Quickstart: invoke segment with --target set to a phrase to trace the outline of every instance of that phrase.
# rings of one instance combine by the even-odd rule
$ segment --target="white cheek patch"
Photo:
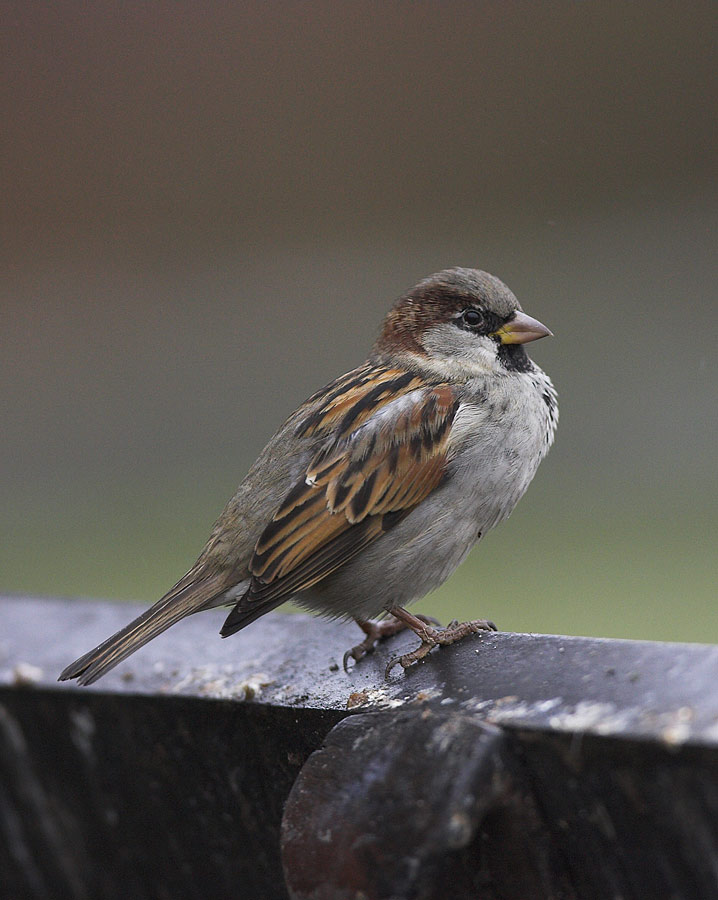
[[[423,365],[434,370],[438,373],[463,378],[486,374],[491,371],[496,371],[498,367],[496,345],[492,338],[477,335],[460,329],[453,324],[445,323],[428,329],[422,336],[422,343],[429,356],[428,360],[422,360]]]

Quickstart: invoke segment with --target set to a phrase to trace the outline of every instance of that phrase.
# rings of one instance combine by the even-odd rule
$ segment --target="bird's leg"
[[[380,640],[390,637],[411,626],[398,617],[391,615],[388,619],[381,621],[368,620],[354,617],[356,623],[366,635],[364,640],[350,649],[344,654],[343,663],[344,670],[348,672],[348,663],[350,658],[358,662],[368,653],[373,651]],[[419,615],[410,618],[424,625],[439,625],[438,621],[430,617]]]
[[[384,676],[388,677],[392,669],[397,665],[401,665],[404,669],[423,658],[437,645],[447,645],[455,642],[470,634],[483,630],[496,631],[495,623],[485,620],[477,620],[461,623],[454,621],[442,631],[428,625],[422,618],[413,615],[401,607],[392,607],[390,612],[394,618],[403,622],[405,627],[413,631],[421,640],[421,644],[412,652],[393,658],[387,666]]]

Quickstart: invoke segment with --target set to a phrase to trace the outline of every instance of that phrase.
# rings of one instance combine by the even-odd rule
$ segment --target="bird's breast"
[[[495,383],[484,381],[471,386],[457,412],[450,435],[449,471],[452,493],[466,498],[465,502],[473,507],[476,522],[486,530],[508,516],[529,485],[539,465],[552,443],[558,415],[555,392],[548,377],[539,369],[535,371],[501,379]]]

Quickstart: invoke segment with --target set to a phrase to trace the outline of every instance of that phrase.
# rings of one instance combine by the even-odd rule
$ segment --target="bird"
[[[553,441],[558,419],[557,394],[549,377],[527,356],[525,344],[552,334],[545,325],[525,313],[512,291],[498,278],[476,268],[454,267],[429,275],[399,297],[389,311],[367,360],[309,397],[288,418],[269,441],[221,513],[196,563],[162,598],[123,629],[65,668],[58,678],[89,685],[149,641],[186,616],[217,606],[232,607],[219,634],[228,637],[288,600],[324,618],[355,620],[365,637],[344,655],[344,669],[374,650],[380,640],[407,627],[421,642],[415,649],[389,661],[386,676],[398,665],[405,669],[423,659],[432,649],[497,626],[485,619],[455,622],[442,629],[434,619],[413,614],[405,608],[442,584],[490,529],[507,518],[529,485]]]

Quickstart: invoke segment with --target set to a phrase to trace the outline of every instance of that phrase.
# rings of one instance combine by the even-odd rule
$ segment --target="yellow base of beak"
[[[553,336],[551,331],[539,321],[521,312],[517,312],[513,318],[494,333],[505,344],[518,344],[530,342],[548,336]]]

